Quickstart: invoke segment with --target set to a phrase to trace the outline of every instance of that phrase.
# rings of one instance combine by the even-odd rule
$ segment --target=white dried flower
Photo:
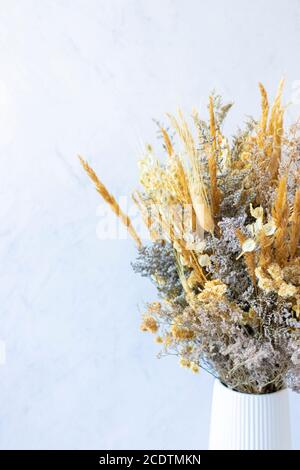
[[[198,258],[200,266],[205,267],[210,265],[210,257],[206,254],[204,254],[198,257]]]
[[[274,221],[271,221],[263,225],[262,229],[266,236],[273,236],[276,231],[276,225]]]

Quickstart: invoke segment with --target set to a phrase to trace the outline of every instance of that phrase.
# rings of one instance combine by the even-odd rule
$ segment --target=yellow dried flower
[[[168,347],[171,346],[173,342],[173,338],[171,334],[169,333],[168,333],[164,336],[163,341],[163,342],[167,348]]]
[[[285,298],[295,296],[298,290],[297,287],[293,286],[293,285],[282,282],[282,283],[278,291],[278,295]]]
[[[275,281],[281,281],[282,279],[282,274],[281,269],[279,265],[275,263],[272,263],[268,268],[267,270],[268,272]]]
[[[156,336],[155,338],[155,342],[159,344],[162,344],[163,342],[163,338],[160,336]]]
[[[187,358],[181,357],[179,362],[180,366],[185,368],[189,368],[191,363],[190,362]]]
[[[260,319],[257,314],[256,311],[252,308],[251,307],[247,313],[245,311],[243,314],[243,323],[246,324],[256,327],[260,325]]]
[[[268,274],[272,277],[268,277],[266,273],[264,272],[262,268],[258,268],[254,271],[259,280],[258,286],[267,292],[274,291],[278,293],[278,295],[285,298],[289,297],[293,297],[298,293],[298,288],[289,283],[286,283],[283,279],[283,272],[280,267],[277,263],[272,263],[267,270]]]
[[[203,293],[204,292],[205,292],[217,297],[222,297],[225,293],[227,289],[227,287],[224,283],[217,279],[216,280],[208,281],[205,284]]]
[[[283,277],[285,281],[294,285],[299,286],[300,286],[300,258],[295,258],[292,263],[288,263],[290,264],[284,268],[283,269]]]
[[[194,338],[194,332],[191,330],[185,327],[183,327],[179,326],[175,324],[171,327],[171,331],[173,338],[180,341],[185,340],[189,340]]]
[[[140,327],[142,331],[147,331],[152,333],[156,333],[158,330],[158,325],[156,319],[148,315],[145,315],[143,318],[143,322]]]
[[[273,280],[267,276],[261,267],[259,267],[255,269],[255,274],[258,279],[258,287],[265,291],[266,292],[270,292],[274,290],[276,290]]]
[[[151,313],[158,313],[156,312],[160,311],[161,307],[161,303],[156,301],[154,302],[153,302],[147,305],[148,312]]]
[[[196,362],[191,362],[190,364],[190,368],[193,373],[199,373],[200,369],[198,365],[199,364],[194,363]]]
[[[266,292],[270,292],[274,290],[275,290],[273,282],[270,279],[266,278],[260,278],[259,280],[258,287],[265,291]]]

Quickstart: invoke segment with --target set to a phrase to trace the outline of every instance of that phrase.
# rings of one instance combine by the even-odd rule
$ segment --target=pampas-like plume
[[[274,239],[275,257],[278,264],[282,265],[286,262],[288,253],[287,252],[286,240],[287,236],[287,230],[289,213],[289,209],[287,197],[287,177],[283,176],[279,182],[277,191],[277,195],[272,211],[272,215],[275,222],[277,228]]]
[[[268,100],[266,91],[262,84],[259,84],[259,86],[262,98],[262,113],[260,125],[260,131],[258,134],[258,145],[263,148],[266,156],[265,167],[269,174],[270,180],[270,184],[272,185],[277,182],[279,169],[281,158],[281,148],[283,132],[283,117],[284,111],[281,105],[281,98],[284,84],[284,80],[281,80],[279,84],[275,99],[271,109],[268,127],[267,122],[269,110]]]
[[[269,106],[267,93],[264,87],[261,83],[259,83],[259,87],[261,95],[261,114],[260,127],[258,135],[258,144],[260,148],[264,148],[267,127],[267,123],[269,110]]]
[[[256,281],[255,268],[256,270],[255,256],[254,252],[247,252],[243,255],[244,257],[248,272],[254,286],[256,286]],[[236,229],[236,235],[239,241],[241,246],[246,241],[247,237],[247,236],[242,233],[240,229]]]
[[[290,257],[292,258],[296,255],[299,241],[300,239],[300,189],[298,189],[295,194],[293,209],[291,220],[292,224],[291,228],[290,247]]]
[[[271,181],[277,180],[278,176],[278,172],[280,164],[281,158],[281,148],[283,132],[283,108],[279,108],[275,116],[274,123],[273,145],[273,149],[269,164],[271,179]]]
[[[268,133],[271,137],[272,136],[274,135],[274,131],[276,128],[277,114],[280,109],[281,111],[281,98],[284,84],[284,80],[282,79],[279,84],[275,98],[271,111],[270,116],[268,129]]]
[[[263,269],[265,269],[271,264],[272,260],[272,238],[267,236],[266,235],[262,229],[259,234],[260,253],[259,260],[259,266]]]
[[[112,210],[127,228],[128,232],[136,243],[138,248],[142,248],[142,243],[133,226],[129,217],[124,213],[115,199],[108,191],[107,189],[99,179],[94,171],[84,159],[79,155],[79,159],[84,169],[95,185],[97,191],[102,197]]]
[[[269,110],[269,106],[267,93],[262,83],[259,83],[259,87],[261,95],[261,105],[262,111],[261,116],[261,120],[260,124],[262,132],[265,134],[267,126],[267,122]]]

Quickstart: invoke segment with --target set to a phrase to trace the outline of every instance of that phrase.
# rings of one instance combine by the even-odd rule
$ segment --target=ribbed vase
[[[211,417],[209,444],[209,450],[281,450],[287,450],[291,449],[291,440],[289,406],[288,390],[283,390],[269,394],[259,395],[255,395],[236,392],[226,387],[216,380],[214,384]]]

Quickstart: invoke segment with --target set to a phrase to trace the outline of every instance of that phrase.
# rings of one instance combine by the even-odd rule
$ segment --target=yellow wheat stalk
[[[181,162],[178,162],[178,174],[182,184],[182,188],[185,188],[186,203],[192,203],[193,209],[200,223],[206,231],[213,232],[214,226],[213,218],[211,213],[212,211],[203,178],[202,170],[200,165],[197,151],[193,137],[188,125],[183,116],[182,112],[178,110],[179,119],[170,114],[167,114],[172,126],[183,143],[187,154],[189,158],[192,171],[187,174],[187,173]]]
[[[190,130],[181,110],[179,108],[178,113],[179,120],[174,116],[170,114],[167,114],[172,126],[176,131],[176,132],[183,143],[186,151],[191,161],[193,168],[195,164],[195,159],[197,152],[193,136]]]
[[[176,195],[181,205],[185,208],[190,209],[191,219],[191,226],[193,231],[197,230],[196,229],[196,222],[197,218],[195,210],[193,203],[189,181],[184,165],[180,157],[176,155],[177,156],[173,156],[172,165],[172,170],[169,174],[167,180]]]
[[[136,243],[138,248],[142,248],[142,243],[131,222],[130,218],[124,213],[115,199],[109,192],[102,182],[99,179],[94,171],[84,159],[79,155],[79,159],[84,169],[88,175],[95,185],[97,191],[102,197],[112,210],[126,227],[129,233]]]
[[[262,109],[261,120],[260,124],[262,132],[265,134],[267,128],[267,124],[269,109],[268,96],[266,91],[262,83],[259,83],[259,87],[261,95],[261,107]]]
[[[275,98],[269,115],[269,106],[267,93],[263,85],[259,82],[259,86],[261,95],[261,108],[262,108],[260,124],[257,139],[257,144],[263,151],[264,157],[261,162],[261,172],[266,172],[270,180],[270,186],[272,186],[278,181],[278,175],[281,159],[281,151],[283,132],[283,120],[284,110],[281,104],[281,100],[284,82],[282,79],[279,84]],[[269,117],[269,123],[268,120],[268,115]]]
[[[283,133],[283,116],[284,112],[281,107],[277,112],[274,119],[273,147],[272,154],[270,160],[270,170],[271,180],[277,180],[278,174],[281,158],[281,149]]]
[[[295,195],[292,214],[291,220],[292,224],[291,228],[290,245],[290,257],[292,258],[296,255],[299,241],[300,239],[300,189],[298,189],[295,194]]]
[[[289,213],[289,209],[287,197],[287,177],[285,176],[281,178],[278,184],[277,194],[272,210],[272,215],[276,225],[276,230],[274,238],[274,244],[276,261],[281,265],[286,262],[288,253],[287,252],[286,240],[287,238],[287,230]]]
[[[161,126],[162,137],[163,135],[164,142],[166,149],[167,152],[169,156],[172,156],[174,152],[172,144],[169,136],[166,130],[162,127]]]
[[[260,254],[259,261],[259,266],[263,269],[265,269],[271,264],[272,260],[272,247],[271,249],[272,243],[272,238],[267,236],[262,230],[259,235]]]
[[[214,112],[213,105],[213,99],[210,95],[209,111],[210,115],[210,133],[212,141],[210,154],[208,158],[208,167],[210,179],[211,202],[213,214],[215,216],[217,216],[219,212],[220,198],[220,193],[217,184],[217,145],[216,132]]]
[[[269,106],[267,93],[262,83],[259,83],[259,87],[261,95],[261,114],[260,127],[258,135],[258,144],[260,148],[264,148],[267,127],[267,123],[269,111]]]
[[[275,98],[270,114],[269,124],[268,129],[268,134],[272,137],[274,133],[274,129],[276,128],[277,112],[281,109],[281,100],[283,89],[284,84],[284,80],[282,79],[279,83],[279,84]]]

